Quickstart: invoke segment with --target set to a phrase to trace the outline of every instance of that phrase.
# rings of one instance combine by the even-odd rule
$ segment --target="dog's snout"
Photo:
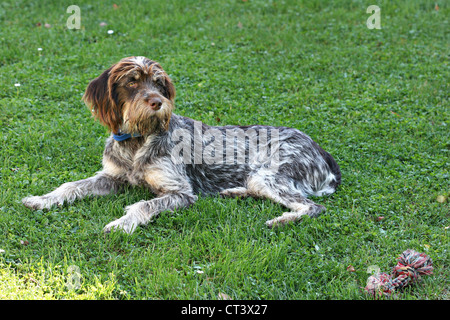
[[[156,111],[160,109],[162,105],[162,100],[158,97],[151,97],[148,99],[148,103],[150,107],[150,108]]]

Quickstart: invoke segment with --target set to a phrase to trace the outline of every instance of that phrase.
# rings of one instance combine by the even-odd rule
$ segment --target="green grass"
[[[368,266],[378,265],[382,271],[389,272],[402,252],[408,248],[427,253],[434,260],[434,275],[424,277],[421,283],[395,295],[394,299],[449,299],[449,204],[436,201],[437,195],[449,196],[449,7],[441,1],[436,11],[434,1],[262,1],[150,1],[146,4],[120,0],[103,2],[75,1],[81,10],[81,30],[67,30],[67,4],[56,1],[5,1],[0,4],[0,299],[217,299],[220,293],[235,299],[371,299],[360,289],[366,285]],[[19,202],[24,196],[45,194],[63,183],[91,176],[101,168],[101,157],[107,131],[92,118],[80,99],[88,82],[116,61],[129,55],[143,55],[160,62],[173,79],[177,89],[177,113],[211,124],[258,124],[292,126],[307,133],[335,157],[341,167],[344,182],[335,195],[313,199],[327,207],[326,214],[275,230],[266,229],[264,222],[284,212],[281,206],[265,200],[203,197],[191,209],[163,215],[146,227],[138,228],[133,235],[101,233],[105,224],[121,216],[125,206],[154,196],[142,188],[131,188],[118,195],[83,200],[47,211],[30,211]],[[369,30],[366,26],[368,4],[378,4],[381,9],[381,30]],[[68,290],[69,266],[79,267],[81,288]],[[351,264],[356,271],[346,271]]]

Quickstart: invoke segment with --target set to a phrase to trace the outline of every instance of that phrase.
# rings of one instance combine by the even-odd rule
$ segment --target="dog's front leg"
[[[104,231],[105,233],[109,233],[114,229],[118,229],[130,234],[135,230],[138,225],[145,225],[162,212],[168,211],[172,212],[176,209],[184,208],[190,206],[197,200],[197,196],[191,194],[175,193],[169,193],[148,201],[143,200],[130,206],[126,207],[126,214],[120,218],[112,222],[105,226]]]
[[[99,172],[98,174],[92,177],[77,181],[65,183],[53,191],[42,196],[32,196],[22,199],[22,203],[27,207],[31,209],[49,209],[55,205],[61,205],[65,202],[71,203],[75,200],[91,195],[97,196],[100,195],[105,195],[118,190],[122,182],[116,178],[104,172]]]

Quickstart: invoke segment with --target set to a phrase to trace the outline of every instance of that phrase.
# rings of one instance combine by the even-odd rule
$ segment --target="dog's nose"
[[[160,109],[162,105],[162,100],[160,98],[156,97],[153,97],[149,99],[148,102],[151,108],[152,109],[156,111]]]

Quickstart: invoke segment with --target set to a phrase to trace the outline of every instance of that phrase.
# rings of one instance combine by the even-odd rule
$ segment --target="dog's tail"
[[[336,190],[339,184],[340,185],[341,183],[341,173],[339,165],[337,163],[333,157],[327,152],[322,149],[321,153],[331,172],[334,174],[335,178],[329,185],[331,187]]]
[[[312,195],[319,196],[328,195],[334,193],[341,182],[341,172],[339,166],[332,156],[327,152],[322,149],[323,148],[318,147],[321,155],[325,163],[328,167],[328,170],[322,171],[322,178],[315,180],[315,184],[312,188]]]

